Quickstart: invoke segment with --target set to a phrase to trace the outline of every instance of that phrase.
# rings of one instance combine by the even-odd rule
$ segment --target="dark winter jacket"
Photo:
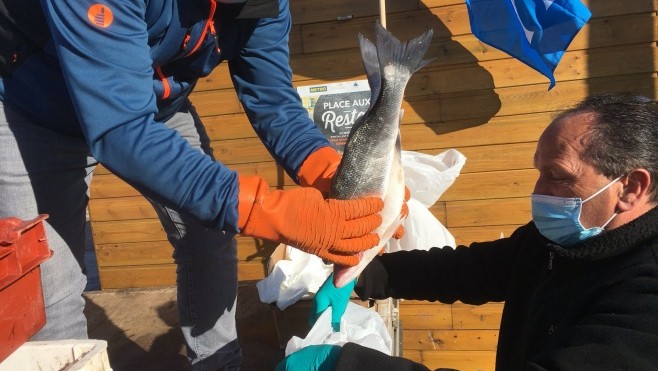
[[[246,4],[224,4],[209,0],[58,0],[0,0],[0,97],[0,101],[20,111],[38,125],[65,135],[83,137],[87,140],[92,156],[146,195],[171,207],[191,213],[207,225],[237,231],[237,197],[238,185],[236,173],[189,146],[185,140],[161,123],[169,118],[188,103],[188,97],[199,78],[209,75],[219,63],[226,60],[239,99],[256,132],[267,148],[294,180],[306,156],[319,148],[330,145],[309,117],[291,83],[288,42],[291,21],[288,0],[248,0]]]
[[[653,370],[658,366],[658,207],[635,220],[570,248],[555,246],[539,234],[533,223],[520,227],[508,238],[456,248],[434,248],[429,251],[415,251],[384,254],[368,266],[359,279],[356,291],[362,297],[382,298],[391,297],[452,303],[457,300],[470,304],[505,301],[498,342],[496,368],[500,371],[529,370]],[[424,369],[421,365],[383,355],[352,344],[341,351],[336,370],[387,369],[404,370]]]

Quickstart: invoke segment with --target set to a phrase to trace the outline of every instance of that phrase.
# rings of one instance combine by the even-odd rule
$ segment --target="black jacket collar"
[[[596,260],[605,258],[623,253],[651,240],[658,237],[658,207],[655,207],[636,219],[624,225],[591,238],[584,241],[571,247],[562,247],[557,245],[551,244],[551,248],[557,255],[573,259]]]

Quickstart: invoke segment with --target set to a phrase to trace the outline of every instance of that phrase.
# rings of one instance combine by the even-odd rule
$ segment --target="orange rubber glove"
[[[335,173],[341,161],[342,156],[332,147],[322,147],[309,155],[304,161],[298,172],[299,184],[303,187],[312,187],[321,191],[325,196],[329,194]]]
[[[313,187],[319,190],[326,196],[329,194],[334,177],[342,157],[333,147],[322,147],[309,155],[303,163],[298,172],[299,184],[304,187]],[[409,210],[406,202],[410,199],[410,190],[405,186],[405,197],[401,212],[402,219],[407,217]],[[396,239],[401,239],[404,234],[404,226],[401,224],[392,237]]]
[[[374,197],[351,200],[324,199],[319,190],[310,187],[287,190],[278,190],[270,192],[267,183],[259,176],[239,176],[238,227],[243,235],[276,241],[290,245],[340,265],[353,266],[360,260],[356,254],[376,246],[379,242],[379,237],[373,232],[382,222],[381,216],[377,214],[383,207],[383,200]]]
[[[409,201],[410,197],[410,191],[405,185],[405,192],[404,201],[401,212],[401,219],[403,220],[407,217],[409,213],[409,209],[407,203]],[[404,236],[404,228],[402,222],[392,237],[399,240],[400,239]]]

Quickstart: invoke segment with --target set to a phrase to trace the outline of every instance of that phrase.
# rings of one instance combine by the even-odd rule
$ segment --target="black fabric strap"
[[[237,18],[241,19],[254,18],[277,18],[279,11],[278,0],[247,0]]]

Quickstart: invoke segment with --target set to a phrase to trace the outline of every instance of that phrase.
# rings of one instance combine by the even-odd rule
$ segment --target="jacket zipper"
[[[209,27],[212,37],[213,35],[213,40],[215,48],[216,53],[220,53],[219,43],[218,42],[218,37],[215,28],[214,21],[212,21],[209,23]]]
[[[161,67],[159,66],[155,68],[155,70],[163,85],[163,93],[161,99],[165,99],[169,98],[171,92],[171,88],[167,79],[167,78],[162,71]]]
[[[208,31],[210,31],[211,35],[213,36],[213,40],[215,45],[215,49],[219,54],[220,50],[217,37],[214,25],[214,16],[216,9],[217,5],[215,0],[209,0],[210,4],[210,10],[208,19],[207,19],[202,33],[197,43],[190,52],[185,55],[186,57],[192,54],[200,47],[203,42]],[[188,41],[189,41],[189,37],[186,37],[184,41],[184,47],[186,46]]]
[[[216,52],[219,53],[220,51],[217,35],[214,24],[214,14],[215,14],[217,5],[215,0],[209,0],[210,6],[209,16],[206,21],[204,28],[200,37],[196,44],[191,51],[186,54],[185,57],[189,56],[198,50],[198,49],[202,44],[208,31],[212,34]],[[167,79],[167,78],[162,71],[161,67],[156,67],[156,72],[161,81],[162,81],[164,90],[161,98],[166,99],[170,96],[171,88]],[[183,50],[187,47],[191,37],[189,33],[184,37],[183,44]]]

